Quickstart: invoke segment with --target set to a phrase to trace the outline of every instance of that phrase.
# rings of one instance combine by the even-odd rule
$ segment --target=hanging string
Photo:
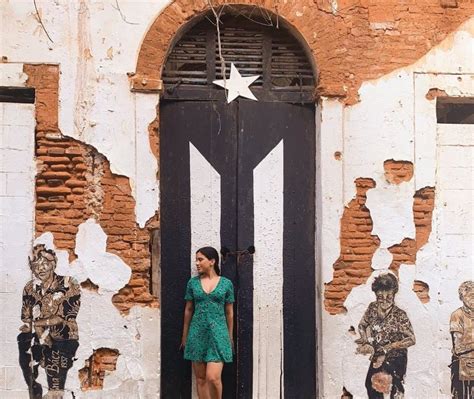
[[[222,53],[221,37],[220,28],[220,17],[224,9],[224,6],[221,7],[218,14],[217,12],[213,6],[211,2],[211,0],[208,0],[209,7],[211,8],[212,12],[214,15],[216,22],[217,39],[218,49],[219,61],[220,59],[222,73],[224,82],[224,86],[226,86],[226,65],[225,60]]]
[[[38,21],[40,24],[47,37],[51,42],[52,43],[54,43],[44,25],[40,14],[36,3],[36,0],[33,0],[33,2],[36,12],[36,14]]]

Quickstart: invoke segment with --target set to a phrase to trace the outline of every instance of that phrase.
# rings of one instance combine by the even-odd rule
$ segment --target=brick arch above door
[[[374,1],[347,0],[338,2],[337,6],[326,0],[281,2],[269,0],[251,1],[247,0],[233,1],[218,0],[212,4],[216,7],[223,5],[241,6],[253,6],[284,20],[303,38],[311,52],[319,71],[319,80],[315,89],[318,95],[341,98],[348,105],[356,103],[358,99],[358,91],[362,82],[380,77],[394,70],[412,64],[443,40],[471,16],[474,10],[474,2],[458,2],[457,8],[448,8],[442,0],[429,0],[421,7],[414,1],[403,5],[389,0]],[[136,70],[130,74],[132,90],[142,92],[160,92],[162,70],[169,50],[191,19],[209,10],[209,2],[202,0],[176,0],[164,9],[155,19],[148,30],[139,49]]]

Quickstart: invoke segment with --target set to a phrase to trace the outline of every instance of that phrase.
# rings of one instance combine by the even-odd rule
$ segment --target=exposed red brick
[[[44,64],[39,65],[25,64],[24,71],[28,77],[27,86],[35,88],[35,98],[36,128],[37,136],[43,136],[39,133],[50,132],[59,132],[58,123],[58,112],[59,72],[59,66]]]
[[[366,194],[368,190],[375,187],[375,180],[368,178],[360,178],[355,180],[356,192],[355,198],[349,202],[344,211],[341,219],[340,236],[340,241],[341,249],[339,257],[333,266],[334,270],[332,281],[326,284],[324,295],[324,302],[325,308],[331,315],[345,312],[344,303],[352,288],[365,283],[372,272],[371,263],[374,254],[380,244],[380,239],[376,236],[371,234],[373,226],[372,220],[369,209],[365,206],[367,197]]]
[[[135,209],[135,201],[131,194],[131,186],[128,178],[111,173],[108,161],[91,146],[71,138],[62,136],[57,125],[59,69],[57,65],[25,65],[24,70],[28,77],[27,86],[35,88],[36,94],[36,154],[40,167],[36,177],[36,206],[35,229],[37,236],[47,231],[53,234],[56,248],[69,251],[70,260],[74,260],[75,238],[79,225],[91,217],[97,218],[107,236],[107,250],[120,256],[132,269],[131,283],[134,289],[121,291],[113,299],[113,303],[122,311],[127,312],[133,305],[158,306],[156,298],[151,295],[149,286],[151,253],[148,246],[150,238],[148,227],[140,229],[136,222]],[[157,216],[148,222],[159,227],[159,220]],[[123,300],[123,292],[127,292],[126,301]],[[149,129],[158,128],[155,122]]]
[[[407,182],[411,180],[413,176],[414,170],[413,163],[409,161],[405,161],[389,159],[384,162],[385,177],[388,182],[394,184],[399,184],[403,182]]]
[[[403,239],[402,242],[391,247],[388,250],[392,253],[393,257],[390,269],[397,273],[401,264],[415,264],[416,260],[417,251],[427,243],[432,229],[432,216],[434,208],[435,192],[434,187],[425,187],[415,192],[413,203],[413,210],[415,229],[416,232],[415,239],[407,238]]]
[[[150,123],[148,128],[149,134],[150,149],[158,161],[159,157],[160,150],[159,133],[159,115],[157,111],[157,116],[155,120]]]
[[[119,354],[120,356],[119,350],[107,348],[100,348],[93,351],[93,353],[85,362],[85,367],[79,370],[79,378],[81,385],[81,390],[85,391],[88,390],[99,390],[103,389],[103,384],[106,372],[111,372],[116,370],[116,364]]]
[[[416,192],[414,196],[413,213],[414,211],[414,219],[416,230],[416,249],[418,250],[427,243],[432,229],[432,218],[435,202],[435,187],[424,187]]]
[[[439,88],[431,88],[427,93],[425,96],[427,100],[433,100],[438,97],[442,97],[447,96],[449,95],[446,93],[446,91],[438,89]]]
[[[457,8],[458,6],[458,1],[456,0],[440,0],[440,3],[443,8]]]
[[[104,161],[104,172],[101,178],[101,186],[103,193],[102,208],[98,217],[98,221],[107,235],[107,251],[118,255],[132,268],[132,276],[130,282],[113,297],[113,303],[123,312],[127,312],[133,305],[152,306],[158,306],[156,298],[150,294],[150,261],[151,257],[149,247],[150,234],[147,226],[141,229],[136,222],[135,211],[135,200],[131,193],[131,187],[127,178],[112,174],[108,162]],[[159,220],[156,215],[149,223],[159,224]],[[108,215],[113,215],[111,220]],[[128,289],[133,286],[133,290]]]
[[[394,245],[388,249],[393,256],[392,261],[390,265],[390,269],[398,273],[401,264],[414,264],[416,261],[416,254],[417,252],[415,240],[408,238],[404,238],[401,243]]]
[[[258,5],[286,20],[291,26],[303,36],[314,58],[319,74],[317,94],[336,97],[342,97],[347,104],[352,104],[358,101],[358,90],[362,82],[378,78],[394,70],[411,64],[420,58],[473,15],[474,9],[474,1],[457,1],[457,9],[449,8],[454,6],[456,0],[424,0],[421,5],[418,0],[410,0],[403,2],[392,0],[343,0],[337,2],[337,9],[333,9],[329,1],[322,0],[292,1],[278,2],[267,0],[218,0],[211,3],[216,7],[223,4]],[[152,24],[144,38],[140,50],[135,73],[131,74],[132,86],[137,90],[158,90],[161,82],[161,73],[167,54],[179,30],[194,17],[209,10],[209,2],[205,0],[176,0],[163,10]]]

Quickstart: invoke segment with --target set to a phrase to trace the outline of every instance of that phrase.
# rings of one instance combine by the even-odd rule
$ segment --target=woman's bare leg
[[[223,367],[223,363],[209,362],[206,368],[206,380],[210,395],[210,399],[222,399],[222,388],[221,375]]]
[[[193,368],[196,379],[197,391],[199,399],[210,399],[209,391],[207,382],[206,377],[206,363],[200,362],[192,362]]]

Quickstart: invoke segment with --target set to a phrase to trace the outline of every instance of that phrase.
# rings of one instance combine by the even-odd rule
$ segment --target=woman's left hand
[[[179,350],[183,350],[185,349],[186,341],[187,341],[187,337],[182,337],[180,345]]]

